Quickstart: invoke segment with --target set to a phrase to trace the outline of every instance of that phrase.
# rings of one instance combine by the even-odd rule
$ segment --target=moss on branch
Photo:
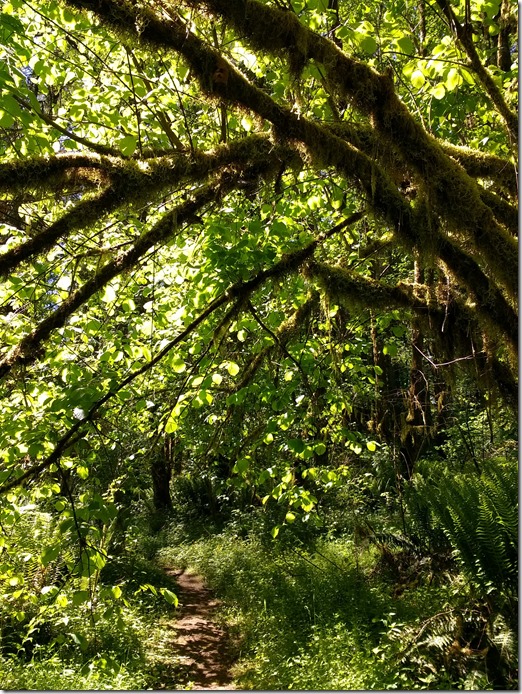
[[[424,187],[430,191],[430,202],[455,233],[466,233],[512,298],[516,297],[518,286],[517,250],[512,238],[496,220],[493,214],[481,199],[479,187],[460,165],[444,153],[438,142],[417,123],[405,105],[397,96],[391,79],[387,74],[381,75],[368,66],[349,57],[332,42],[303,26],[292,14],[254,0],[207,0],[207,6],[245,36],[256,48],[274,52],[296,49],[300,53],[306,46],[306,58],[316,60],[324,66],[329,80],[348,96],[360,111],[370,117],[374,128],[401,156],[422,179]],[[310,139],[306,138],[307,145],[311,147]],[[287,122],[286,128],[293,125]]]
[[[312,261],[305,265],[305,273],[309,280],[320,288],[331,300],[352,310],[387,309],[404,309],[414,314],[420,322],[426,335],[430,334],[447,359],[452,360],[458,358],[459,350],[464,351],[470,347],[470,338],[472,334],[482,344],[483,327],[489,328],[489,334],[499,335],[499,326],[486,311],[477,312],[474,306],[454,294],[451,299],[451,307],[434,305],[429,286],[408,284],[390,285],[383,282],[364,277],[348,269]],[[516,387],[516,375],[517,363],[508,349],[504,356],[508,359],[509,365],[499,360],[499,352],[487,354],[512,395]]]
[[[109,185],[99,193],[83,200],[39,234],[0,255],[0,276],[11,272],[21,263],[36,255],[47,251],[59,240],[75,230],[87,227],[100,221],[103,217],[126,204],[137,204],[141,201],[147,201],[150,195],[169,188],[181,182],[204,180],[208,174],[225,167],[237,167],[238,171],[248,168],[249,176],[255,178],[257,169],[264,176],[276,175],[283,161],[297,160],[297,152],[287,147],[274,145],[267,136],[253,135],[236,142],[219,146],[209,153],[196,152],[194,156],[177,154],[143,162],[123,159],[119,160],[93,155],[91,159],[94,170],[98,167],[110,181]],[[25,187],[45,187],[46,174],[49,178],[49,185],[55,185],[54,177],[68,173],[75,159],[58,157],[50,159],[32,159],[8,164],[3,172],[4,180],[11,174],[14,190],[23,185],[24,177],[27,182]],[[86,157],[80,156],[78,162],[80,169],[85,168]]]

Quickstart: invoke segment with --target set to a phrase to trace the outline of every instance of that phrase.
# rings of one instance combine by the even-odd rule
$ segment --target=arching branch
[[[350,307],[382,309],[407,309],[415,314],[424,325],[426,334],[432,334],[436,340],[441,340],[441,334],[434,331],[434,327],[444,325],[446,316],[444,307],[433,306],[431,299],[426,289],[418,285],[407,285],[393,286],[380,281],[367,278],[346,269],[312,261],[305,266],[306,275],[315,282],[336,302]],[[482,332],[474,311],[456,296],[452,301],[452,311],[454,315],[452,323],[452,338],[450,342],[446,341],[445,346],[452,358],[455,345],[467,342],[471,333],[479,336]],[[496,369],[504,375],[504,379],[511,382],[510,392],[512,395],[516,381],[513,370],[498,360],[497,355],[489,355],[492,362],[498,362]],[[481,322],[487,323],[487,312],[481,314]],[[498,332],[498,325],[495,321],[494,330]],[[509,338],[514,339],[512,334]]]
[[[281,158],[296,159],[298,155],[288,148],[274,146],[266,136],[253,135],[240,141],[219,147],[209,153],[197,153],[193,156],[185,155],[174,155],[144,162],[117,160],[106,158],[99,159],[99,165],[110,179],[110,185],[99,194],[82,200],[71,210],[62,216],[47,229],[25,242],[0,255],[0,276],[13,272],[19,264],[38,254],[48,251],[57,241],[75,230],[84,228],[101,220],[108,214],[126,204],[147,200],[152,193],[167,189],[180,182],[201,180],[211,172],[223,166],[235,164],[253,166],[258,162],[262,171],[267,172],[266,164],[272,162],[273,167],[279,166]],[[40,185],[46,173],[51,176],[63,168],[54,161],[37,159],[35,163],[35,173],[28,176],[28,185]],[[22,163],[22,173],[14,175],[14,186],[22,185],[23,171],[30,167],[31,161]],[[4,178],[9,175],[11,163],[4,172]]]
[[[69,317],[80,307],[118,275],[134,266],[154,245],[163,243],[177,233],[179,228],[193,219],[196,212],[208,203],[225,195],[235,188],[238,182],[254,166],[248,160],[241,168],[237,161],[234,170],[225,169],[218,181],[208,185],[191,199],[167,213],[146,233],[139,238],[130,249],[105,265],[98,273],[72,294],[31,332],[22,339],[0,362],[0,378],[4,377],[18,364],[31,364],[40,357],[41,346],[54,330],[63,326]],[[266,157],[261,162],[257,162],[255,170],[256,174],[265,174],[274,169],[274,159],[279,162],[278,156]]]
[[[209,303],[203,312],[195,319],[177,336],[163,348],[148,362],[133,372],[93,404],[83,419],[77,421],[60,439],[51,454],[40,463],[27,470],[15,479],[7,482],[0,486],[0,494],[4,493],[35,477],[48,468],[62,456],[74,436],[80,434],[85,424],[91,421],[96,413],[119,392],[141,375],[152,369],[158,363],[175,347],[186,339],[204,321],[219,308],[234,300],[247,298],[268,280],[282,278],[299,268],[311,257],[318,245],[324,241],[326,237],[330,236],[349,225],[354,223],[362,217],[362,213],[355,213],[334,227],[327,235],[322,235],[310,243],[304,248],[284,256],[272,266],[261,271],[247,281],[234,284],[225,292]]]
[[[295,16],[254,0],[210,0],[207,5],[230,23],[258,48],[274,51],[283,51],[290,47],[304,51],[308,59],[315,59],[324,65],[330,79],[351,98],[355,106],[370,117],[378,133],[400,151],[403,158],[421,178],[430,193],[430,202],[454,233],[472,241],[511,298],[516,298],[518,289],[518,272],[516,247],[513,237],[496,221],[492,212],[482,201],[479,188],[459,164],[444,154],[436,140],[417,123],[395,92],[390,78],[347,56],[331,41],[307,29]],[[112,2],[108,0],[66,0],[76,7],[93,10],[111,27],[127,34],[132,33],[144,43],[173,49],[185,57],[198,78],[204,92],[210,96],[219,93],[220,97],[248,108],[272,123],[279,134],[305,143],[316,159],[338,167],[344,175],[360,177],[361,173],[354,164],[362,163],[355,150],[337,138],[329,137],[327,129],[293,113],[275,102],[272,98],[249,82],[242,74],[194,35],[179,17],[171,13],[169,20],[157,17],[152,10],[136,7],[127,2]],[[219,60],[228,70],[226,88],[220,89],[211,80]],[[390,200],[393,201],[394,225],[398,223],[396,211],[398,203],[387,184],[386,219],[390,219]]]

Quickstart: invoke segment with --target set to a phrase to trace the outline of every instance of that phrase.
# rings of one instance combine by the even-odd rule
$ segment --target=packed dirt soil
[[[179,660],[186,684],[195,690],[230,690],[234,689],[230,672],[234,657],[232,644],[227,634],[215,623],[213,616],[218,602],[204,584],[203,579],[199,576],[183,570],[167,569],[166,573],[177,581],[178,587],[179,609],[173,625],[175,634],[172,644],[173,655]]]

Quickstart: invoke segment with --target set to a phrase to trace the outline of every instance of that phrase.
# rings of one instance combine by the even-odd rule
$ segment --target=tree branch
[[[21,97],[15,95],[14,97],[19,104],[25,108],[35,113],[41,120],[54,128],[72,140],[84,146],[88,149],[103,155],[122,156],[120,151],[116,148],[111,147],[93,142],[75,134],[75,133],[60,125],[54,120],[40,110],[34,109],[29,101],[27,101]]]
[[[234,172],[225,169],[217,183],[207,185],[205,189],[191,199],[167,213],[155,224],[149,232],[140,237],[130,249],[105,265],[98,273],[72,294],[51,314],[46,318],[30,333],[23,338],[0,362],[0,378],[4,377],[18,364],[29,364],[37,361],[42,343],[48,338],[52,331],[63,326],[69,317],[90,298],[118,275],[134,266],[145,253],[156,244],[165,242],[185,223],[190,223],[197,211],[206,204],[233,190],[240,179],[253,165],[248,160],[241,169],[237,161]],[[266,156],[263,162],[265,173],[274,167],[273,158]],[[259,163],[256,169],[256,173],[264,173]]]
[[[106,215],[129,202],[135,204],[151,193],[160,191],[182,181],[192,181],[199,180],[218,168],[236,163],[240,166],[258,164],[261,170],[266,172],[266,162],[272,162],[274,167],[280,164],[280,157],[297,159],[297,154],[286,147],[275,147],[267,137],[262,135],[253,135],[228,145],[220,146],[208,154],[199,152],[191,156],[178,154],[144,162],[129,160],[100,159],[100,166],[105,165],[104,171],[110,176],[111,184],[98,195],[79,202],[72,210],[61,217],[48,228],[31,239],[0,255],[0,276],[13,272],[19,264],[33,256],[47,251],[61,238],[76,230],[101,220]],[[61,168],[61,164],[53,159],[47,161],[39,158],[21,163],[20,172],[13,176],[17,186],[22,184],[24,172],[35,162],[35,174],[28,176],[28,182],[38,185],[47,173],[50,177]],[[5,180],[12,168],[10,163],[3,172]]]
[[[411,310],[425,325],[426,333],[432,334],[441,344],[449,358],[453,360],[456,345],[468,342],[470,333],[480,336],[481,330],[475,314],[475,310],[464,304],[459,298],[452,297],[452,306],[453,318],[450,330],[433,330],[433,325],[444,326],[447,317],[444,307],[433,306],[429,296],[427,296],[422,286],[390,286],[381,281],[370,279],[346,269],[312,261],[305,266],[305,275],[316,283],[335,301],[349,307],[388,309],[398,308]],[[490,304],[488,310],[481,312],[481,320],[491,326],[496,334],[499,328],[499,320],[492,317],[488,320],[488,312],[495,310]],[[516,316],[512,316],[515,320],[515,325],[509,325],[502,332],[516,343],[517,337],[513,330],[517,323]],[[509,371],[512,383],[515,383],[513,372],[505,366],[499,366],[507,383]]]
[[[417,123],[395,93],[391,79],[348,57],[331,41],[309,30],[301,24],[296,16],[253,0],[209,0],[206,5],[227,20],[255,46],[273,52],[306,48],[306,59],[316,59],[323,64],[332,82],[351,98],[355,106],[372,118],[373,127],[393,146],[399,149],[403,158],[418,173],[429,193],[430,202],[459,239],[465,231],[481,254],[512,298],[517,297],[518,285],[517,249],[514,240],[495,219],[491,211],[481,200],[479,188],[459,164],[444,154],[436,140]],[[248,108],[272,123],[281,137],[298,140],[305,144],[318,163],[334,166],[347,177],[361,180],[376,211],[397,228],[413,224],[414,216],[391,182],[381,174],[375,175],[376,168],[372,161],[323,127],[279,105],[267,94],[253,85],[231,65],[194,35],[180,18],[172,14],[170,20],[160,19],[148,8],[137,8],[124,0],[67,0],[68,4],[96,12],[107,25],[150,45],[171,48],[186,58],[207,95],[220,97]],[[212,77],[218,64],[226,65],[228,76],[226,85],[213,84]],[[410,243],[420,239],[410,227]],[[382,194],[375,192],[376,184],[382,188]],[[452,267],[453,272],[459,274],[458,267]]]
[[[518,147],[518,115],[510,109],[504,99],[500,90],[487,69],[483,64],[474,45],[472,35],[468,28],[461,25],[447,0],[436,0],[438,5],[446,17],[450,30],[454,33],[465,52],[468,58],[469,63],[497,111],[502,116],[515,149]]]
[[[61,437],[52,453],[39,464],[34,466],[15,479],[0,486],[0,495],[18,486],[27,480],[36,476],[59,460],[61,456],[66,449],[72,437],[78,433],[84,425],[92,420],[97,411],[125,387],[159,363],[171,350],[183,341],[205,320],[220,307],[236,299],[245,299],[269,279],[281,278],[302,265],[313,253],[319,244],[328,236],[360,219],[363,213],[355,213],[335,226],[327,235],[321,235],[304,248],[284,256],[270,268],[261,271],[249,280],[235,284],[211,302],[203,312],[195,319],[175,338],[166,345],[155,357],[138,369],[134,371],[115,387],[109,391],[92,405],[85,417],[77,422]]]

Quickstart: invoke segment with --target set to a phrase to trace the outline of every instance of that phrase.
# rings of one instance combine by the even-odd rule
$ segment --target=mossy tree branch
[[[357,310],[378,309],[405,309],[411,311],[423,324],[426,335],[430,335],[444,347],[444,351],[448,359],[454,359],[459,356],[455,351],[456,346],[469,343],[471,333],[481,339],[482,331],[481,322],[486,320],[485,314],[479,323],[474,309],[465,303],[458,297],[452,297],[451,306],[452,317],[451,326],[451,341],[446,340],[442,327],[447,321],[448,316],[445,308],[434,305],[428,288],[421,285],[407,285],[391,286],[381,281],[363,277],[344,268],[333,266],[311,260],[304,268],[306,276],[329,296],[333,301]],[[511,395],[516,391],[516,377],[514,371],[499,361],[497,355],[487,355],[495,369],[503,375],[503,381],[508,384]],[[499,328],[495,321],[491,326],[497,335]]]
[[[124,205],[150,199],[150,195],[172,187],[180,182],[199,181],[213,171],[232,164],[253,166],[258,162],[261,171],[267,171],[266,163],[271,162],[272,167],[280,166],[282,157],[296,159],[297,155],[288,148],[274,146],[267,137],[255,135],[237,142],[221,146],[211,153],[197,153],[194,157],[177,155],[144,162],[92,157],[92,167],[99,167],[109,179],[109,185],[100,193],[83,200],[39,234],[0,255],[0,275],[5,275],[14,271],[18,265],[34,256],[47,251],[60,239],[65,237],[75,230],[81,229],[102,220],[105,216]],[[27,187],[36,186],[57,185],[56,177],[66,173],[73,160],[68,157],[62,161],[41,159],[24,161],[17,172],[15,163],[9,163],[0,173],[0,184],[6,186],[10,175],[12,183],[11,191],[15,191],[26,182]],[[86,157],[81,156],[79,165],[81,169]]]
[[[459,164],[444,154],[436,140],[417,123],[395,93],[391,79],[348,57],[332,42],[303,27],[296,16],[253,0],[215,1],[206,4],[228,21],[258,48],[280,52],[291,46],[323,64],[333,82],[349,96],[360,110],[370,116],[377,132],[395,148],[419,176],[429,193],[430,203],[457,237],[464,235],[466,244],[472,241],[511,298],[515,300],[518,289],[517,253],[513,237],[497,222],[492,212],[481,199],[479,187]],[[133,34],[146,44],[171,48],[185,57],[197,77],[204,92],[243,106],[272,123],[282,136],[304,142],[318,163],[335,166],[346,176],[360,179],[367,190],[375,191],[375,168],[369,159],[321,126],[295,114],[277,103],[193,34],[179,17],[170,13],[170,19],[158,18],[152,10],[136,7],[127,2],[112,2],[108,0],[67,0],[69,4],[96,12],[104,22],[118,31]],[[390,182],[380,175],[378,183],[383,189],[382,194],[377,193],[368,200],[376,211],[395,226],[411,224],[414,217]],[[218,60],[227,65],[228,77],[226,86],[213,84],[211,77]],[[458,265],[451,269],[458,276]]]
[[[470,177],[484,179],[498,185],[510,199],[518,200],[518,174],[516,165],[499,156],[464,146],[458,146],[445,141],[439,141],[439,145],[444,153],[459,163]],[[405,174],[412,175],[407,170],[407,165],[397,150],[377,136],[373,128],[368,124],[342,122],[328,125],[329,129],[336,135],[346,140],[369,156],[378,157],[380,161],[399,166],[399,172],[403,169]]]
[[[0,379],[19,364],[28,364],[37,360],[40,356],[41,347],[52,331],[63,326],[69,317],[114,278],[137,264],[144,255],[155,245],[163,243],[177,233],[180,227],[191,222],[197,212],[206,205],[225,195],[235,188],[238,182],[252,167],[252,161],[248,160],[241,169],[236,161],[233,172],[226,167],[216,182],[210,183],[191,199],[163,215],[159,221],[136,241],[131,248],[108,263],[79,289],[74,292],[52,313],[46,318],[29,334],[24,337],[0,362]],[[255,168],[256,174],[267,174],[274,171],[274,158],[266,157],[262,162],[258,162]],[[279,163],[277,156],[275,160]]]

